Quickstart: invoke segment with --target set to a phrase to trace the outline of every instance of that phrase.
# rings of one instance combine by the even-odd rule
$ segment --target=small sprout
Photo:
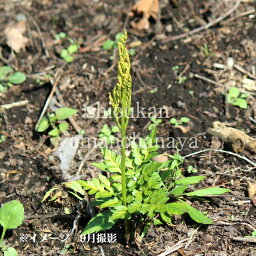
[[[5,135],[1,134],[0,135],[0,143],[1,143],[5,142],[7,138],[6,137]]]
[[[55,111],[55,113],[44,116],[41,120],[38,126],[36,129],[37,132],[44,132],[49,129],[47,128],[53,128],[47,133],[49,134],[51,143],[56,146],[58,143],[60,138],[60,134],[63,133],[68,130],[69,126],[69,125],[65,120],[77,113],[76,109],[64,107],[65,108],[60,108]]]
[[[110,50],[114,48],[115,42],[113,40],[107,39],[104,43],[102,47],[103,47],[104,50]]]
[[[194,174],[198,172],[198,170],[192,166],[190,164],[187,169],[187,172],[191,174]]]
[[[232,106],[237,106],[242,109],[247,109],[247,103],[246,98],[249,96],[247,95],[249,94],[241,93],[237,87],[231,87],[228,92],[227,95],[227,101],[228,103],[234,105]]]
[[[180,67],[177,65],[176,65],[172,67],[172,70],[179,70]]]
[[[63,48],[61,51],[60,55],[65,61],[69,63],[73,61],[74,61],[73,53],[74,55],[79,49],[79,44],[76,43],[71,37],[67,36],[64,32],[60,32],[59,34],[55,35],[55,43],[60,43],[61,39],[66,39],[67,42],[68,40],[70,44],[67,48]]]
[[[150,90],[150,93],[153,94],[157,92],[158,90],[158,88],[152,88],[154,89]]]
[[[179,76],[178,79],[178,84],[181,84],[185,82],[188,78],[189,77],[183,76]]]
[[[8,247],[3,240],[6,232],[9,229],[15,229],[21,225],[24,219],[24,208],[23,206],[20,202],[16,200],[12,200],[2,205],[0,209],[0,224],[3,228],[0,240],[0,251],[2,251],[4,255],[7,255],[14,256],[18,255],[17,251],[13,248],[12,247]]]
[[[204,47],[203,52],[205,56],[209,56],[210,55],[214,56],[215,54],[215,52],[210,51],[208,45],[206,44],[204,44]]]
[[[134,56],[136,54],[136,50],[133,48],[129,50],[129,54],[130,56]]]
[[[0,91],[1,93],[5,93],[7,91],[8,87],[10,87],[15,84],[19,84],[23,83],[26,79],[26,75],[24,73],[20,72],[14,72],[12,68],[9,66],[2,66],[4,67],[0,67]]]
[[[67,37],[66,33],[62,32],[59,33],[55,35],[55,40],[58,41]]]
[[[188,123],[190,120],[188,117],[181,117],[180,120],[179,120],[175,118],[171,118],[169,122],[173,125],[176,126],[177,126]]]
[[[111,128],[106,124],[104,124],[99,134],[99,138],[100,138],[107,144],[111,144],[115,142],[116,140],[115,136],[112,134],[115,133],[119,132],[119,130],[118,126],[114,126]]]

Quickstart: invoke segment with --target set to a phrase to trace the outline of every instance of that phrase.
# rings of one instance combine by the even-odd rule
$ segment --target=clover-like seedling
[[[79,44],[75,42],[72,38],[66,35],[67,34],[63,32],[59,32],[61,33],[55,35],[55,41],[56,43],[60,43],[63,40],[68,40],[69,42],[70,43],[68,47],[62,49],[60,55],[65,61],[69,63],[73,61],[74,61],[74,56],[72,55],[79,51]]]
[[[16,250],[12,247],[8,247],[4,241],[3,241],[5,234],[8,229],[15,229],[21,225],[24,219],[24,208],[22,204],[18,201],[16,200],[12,200],[2,205],[0,209],[0,224],[3,228],[3,229],[0,240],[0,250],[5,254],[3,255],[13,256],[18,255]]]
[[[99,139],[100,138],[107,144],[111,144],[115,142],[116,141],[116,137],[112,134],[119,132],[119,130],[118,126],[114,126],[111,128],[106,124],[105,123],[100,131],[99,135]]]
[[[15,84],[19,84],[23,83],[26,79],[26,75],[24,73],[20,72],[16,72],[9,66],[2,66],[4,67],[0,67],[0,91],[1,93],[5,93],[7,91],[8,87],[10,87]]]
[[[245,93],[241,93],[237,87],[231,87],[228,92],[226,98],[227,96],[227,101],[228,103],[238,107],[242,109],[247,109],[247,103],[246,99],[248,96],[249,95]]]
[[[120,32],[115,35],[115,40],[108,39],[103,43],[102,48],[105,50],[112,50],[118,47],[118,42],[120,39],[124,34],[125,33]],[[131,48],[130,50],[129,48],[129,52],[128,50],[130,56],[134,56],[136,52],[137,51],[133,48]]]
[[[49,114],[48,114],[42,118],[38,126],[37,128],[36,126],[36,131],[40,132],[44,132],[51,128],[51,130],[47,132],[50,137],[50,140],[53,145],[57,145],[59,141],[61,131],[62,133],[68,130],[69,126],[69,125],[65,120],[77,113],[78,110],[71,108],[64,107],[56,110],[55,113]]]
[[[188,123],[190,120],[188,117],[181,117],[180,120],[176,119],[177,118],[172,118],[170,119],[170,123],[175,126],[177,126]]]
[[[155,118],[157,117],[152,117],[151,119],[151,123],[148,128],[149,132],[150,131],[152,130],[160,124],[162,123],[162,120],[160,119]]]
[[[6,141],[6,139],[7,139],[5,135],[1,134],[0,135],[0,144]]]

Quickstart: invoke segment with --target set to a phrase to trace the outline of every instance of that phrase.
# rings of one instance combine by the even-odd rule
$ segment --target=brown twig
[[[211,149],[205,149],[203,150],[199,150],[201,151],[194,152],[190,154],[183,156],[183,158],[187,158],[193,156],[197,154],[205,153],[206,152],[217,152],[229,154],[238,158],[242,159],[247,162],[251,164],[252,166],[256,167],[256,163],[252,162],[251,160],[244,156],[242,156],[238,154],[228,151],[223,150]]]
[[[223,87],[223,85],[208,78],[202,76],[198,74],[192,73],[191,72],[192,77],[194,77],[202,80],[215,85]]]
[[[247,242],[252,243],[256,243],[256,237],[251,237],[247,236],[249,237],[232,237],[232,240],[236,241]]]
[[[15,102],[8,104],[0,105],[0,110],[2,109],[6,109],[4,110],[9,109],[15,107],[23,106],[28,104],[28,100],[24,100],[24,101]]]
[[[242,1],[238,0],[234,6],[227,12],[222,16],[221,16],[215,20],[204,25],[188,32],[175,36],[170,36],[164,39],[163,42],[166,43],[172,41],[174,41],[180,39],[185,38],[194,34],[200,32],[209,28],[215,25],[220,22],[226,18],[237,9],[240,4],[240,2]]]
[[[251,78],[255,80],[256,80],[256,77],[250,73],[240,66],[236,64],[234,64],[233,67],[237,70]]]
[[[52,89],[46,102],[44,106],[43,111],[42,111],[38,120],[35,126],[35,130],[37,130],[40,122],[41,122],[42,119],[46,112],[49,105],[51,99],[56,89],[60,79],[60,75],[57,74],[57,77],[53,85]]]

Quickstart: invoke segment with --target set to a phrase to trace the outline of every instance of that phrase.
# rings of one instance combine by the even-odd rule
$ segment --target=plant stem
[[[122,108],[121,127],[121,167],[122,187],[122,197],[123,205],[125,206],[127,205],[126,196],[127,195],[126,180],[125,166],[126,158],[126,130],[128,121],[126,105],[124,104],[126,104],[124,94],[122,97]],[[130,238],[129,229],[128,219],[125,218],[124,220],[125,232],[125,239],[128,244]]]
[[[3,241],[3,239],[7,230],[4,226],[3,228],[2,234],[0,240],[1,241]]]

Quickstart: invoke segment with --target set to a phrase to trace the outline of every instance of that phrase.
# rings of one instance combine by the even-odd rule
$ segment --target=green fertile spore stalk
[[[110,104],[112,107],[114,117],[117,124],[121,131],[121,139],[122,143],[121,150],[121,173],[122,181],[121,179],[122,187],[122,201],[124,206],[128,205],[127,204],[126,195],[127,195],[126,180],[126,175],[125,173],[126,169],[125,165],[126,157],[126,132],[129,120],[131,105],[132,81],[130,70],[130,62],[128,50],[126,48],[127,32],[125,31],[124,35],[120,39],[118,43],[119,60],[118,65],[118,73],[117,77],[118,81],[109,97],[110,99]],[[129,239],[129,232],[128,221],[129,220],[125,219],[125,233],[126,239]]]

